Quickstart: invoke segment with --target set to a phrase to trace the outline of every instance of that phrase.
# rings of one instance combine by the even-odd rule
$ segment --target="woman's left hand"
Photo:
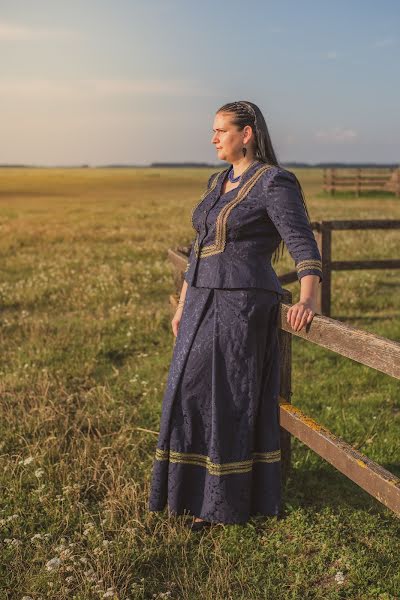
[[[298,331],[304,326],[311,322],[316,311],[317,307],[316,301],[311,298],[306,300],[297,302],[297,303],[292,305],[288,310],[287,315],[287,321],[295,331]]]

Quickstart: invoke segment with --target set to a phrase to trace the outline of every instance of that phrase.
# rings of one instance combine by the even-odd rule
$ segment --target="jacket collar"
[[[261,161],[255,160],[247,169],[242,175],[241,179],[238,186],[230,191],[238,193],[243,186],[254,174],[259,168],[265,164]],[[227,178],[228,172],[231,167],[230,166],[220,172],[218,176],[218,181],[216,186],[214,192],[215,197],[219,197],[222,192],[222,186],[226,178]]]

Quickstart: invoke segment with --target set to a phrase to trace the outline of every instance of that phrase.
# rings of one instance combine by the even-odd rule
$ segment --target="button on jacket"
[[[322,282],[322,267],[321,256],[303,204],[300,190],[294,174],[284,168],[259,161],[255,161],[242,176],[239,186],[221,195],[222,186],[230,168],[213,174],[208,180],[207,189],[192,211],[192,224],[196,234],[193,241],[184,276],[187,284],[195,287],[226,288],[256,287],[275,291],[282,296],[283,290],[271,262],[272,256],[282,238],[295,262],[298,279],[309,274],[318,275]]]

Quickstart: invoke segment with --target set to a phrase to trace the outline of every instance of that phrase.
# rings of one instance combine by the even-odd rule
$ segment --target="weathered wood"
[[[375,174],[377,175],[365,176],[365,175],[359,178],[360,186],[364,183],[376,183],[380,185],[382,184],[386,184],[388,180],[388,174],[384,175]],[[351,183],[357,185],[357,174],[348,176],[344,175],[339,177],[341,178],[337,180],[337,185]]]
[[[400,220],[390,219],[376,219],[370,220],[366,219],[360,220],[352,219],[350,220],[333,220],[317,222],[312,222],[312,228],[318,231],[328,228],[332,230],[357,230],[380,229],[400,229]]]
[[[323,281],[319,283],[317,290],[317,307],[316,309],[317,313],[322,314],[322,294],[325,284],[324,279]],[[317,245],[322,258],[322,238],[323,240],[322,232],[318,226],[318,230],[314,234],[316,239]]]
[[[298,278],[297,271],[291,271],[289,272],[278,276],[279,282],[280,280],[281,285],[283,285],[297,281],[298,281]]]
[[[186,267],[187,261],[187,256],[186,256],[181,252],[177,250],[173,249],[168,249],[168,257],[170,261],[173,266],[184,271]]]
[[[377,269],[396,269],[400,268],[400,259],[386,259],[382,260],[374,260],[352,261],[331,261],[331,270],[339,271],[348,270],[354,270]]]
[[[383,189],[395,192],[396,196],[400,194],[400,175],[398,181],[393,168],[386,170],[380,169],[379,171],[371,169],[363,169],[359,168],[351,169],[346,168],[345,171],[338,174],[336,169],[332,168],[325,168],[323,172],[323,190],[329,192],[333,196],[336,190],[342,189],[348,191],[354,191],[357,198],[364,191],[379,191]]]
[[[305,415],[301,410],[288,403],[283,396],[280,400],[280,420],[281,426],[309,447],[333,466],[390,509],[400,515],[400,479],[364,455],[309,417]]]
[[[400,343],[354,327],[328,317],[315,314],[310,324],[298,331],[293,330],[287,322],[286,318],[289,305],[281,304],[281,325],[282,329],[332,351],[391,376],[400,379]]]
[[[322,273],[321,307],[321,314],[328,316],[331,314],[331,228],[326,222],[322,221],[322,225],[321,230],[322,234],[321,245]]]
[[[186,268],[187,262],[187,256],[178,250],[176,249],[168,249],[168,256],[170,263],[172,266],[172,274],[174,281],[174,287],[179,296],[184,280],[184,272]]]

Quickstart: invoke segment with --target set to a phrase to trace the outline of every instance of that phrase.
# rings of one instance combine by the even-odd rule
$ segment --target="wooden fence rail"
[[[287,312],[292,302],[292,293],[285,289],[285,294],[280,306],[279,335],[280,359],[280,397],[279,401],[280,413],[282,464],[282,473],[283,483],[287,480],[291,465],[291,436],[294,436],[388,508],[400,516],[400,479],[364,455],[291,404],[292,388],[292,336],[295,335],[390,376],[400,379],[400,343],[355,328],[326,316],[316,315],[308,326],[299,331],[293,331],[287,321]],[[175,310],[182,284],[187,257],[175,250],[169,249],[168,255],[173,267],[176,293],[170,296],[171,308]]]
[[[348,168],[342,168],[339,173],[337,168],[323,168],[323,187],[324,191],[328,191],[333,196],[335,192],[341,190],[354,191],[356,196],[359,197],[363,191],[385,191],[394,192],[397,197],[400,197],[400,168],[391,168],[387,169],[381,168],[376,169],[364,168],[358,168],[354,169]]]

